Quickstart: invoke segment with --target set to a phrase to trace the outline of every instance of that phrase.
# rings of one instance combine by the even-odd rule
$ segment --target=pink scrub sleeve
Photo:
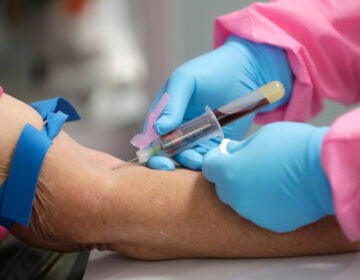
[[[215,46],[222,45],[229,35],[233,34],[252,41],[274,45],[285,49],[295,78],[292,96],[288,105],[278,108],[275,112],[258,114],[256,121],[263,123],[282,120],[295,121],[307,121],[322,110],[322,99],[331,99],[346,104],[352,104],[360,101],[360,34],[359,30],[360,22],[360,1],[326,0],[280,0],[267,3],[256,3],[242,10],[217,18],[215,25]]]
[[[325,137],[322,148],[321,157],[322,164],[329,179],[332,189],[334,199],[335,211],[340,224],[347,237],[351,240],[360,240],[360,108],[347,113],[336,120]]]

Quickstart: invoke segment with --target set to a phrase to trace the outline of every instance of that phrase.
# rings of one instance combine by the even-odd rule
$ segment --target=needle
[[[126,162],[129,163],[138,161],[138,157],[136,157],[132,159]]]
[[[136,157],[128,161],[122,163],[114,168],[111,169],[113,170],[117,169],[129,163],[136,162],[138,162],[138,157]]]

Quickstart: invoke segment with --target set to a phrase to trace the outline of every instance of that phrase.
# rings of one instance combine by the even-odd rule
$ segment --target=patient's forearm
[[[112,190],[109,194],[108,202],[109,208],[118,206],[119,214],[110,217],[109,227],[119,226],[121,234],[123,249],[127,249],[127,254],[137,257],[150,258],[205,257],[255,257],[288,256],[345,252],[359,249],[359,244],[349,242],[342,233],[334,218],[330,217],[296,231],[285,234],[277,234],[258,227],[238,215],[219,201],[212,185],[205,181],[201,174],[186,170],[178,170],[174,172],[166,172],[156,171],[137,166],[126,166],[113,172]]]

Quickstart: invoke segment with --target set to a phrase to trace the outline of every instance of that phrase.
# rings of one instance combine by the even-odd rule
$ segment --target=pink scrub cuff
[[[342,229],[348,238],[353,241],[360,240],[360,174],[359,170],[360,162],[360,128],[358,124],[360,119],[360,109],[356,109],[338,118],[331,127],[324,139],[321,155],[321,161],[325,171],[329,179],[332,191],[336,216]]]

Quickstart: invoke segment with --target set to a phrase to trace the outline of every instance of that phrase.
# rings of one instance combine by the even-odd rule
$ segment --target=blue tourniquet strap
[[[0,224],[9,229],[15,221],[27,226],[29,225],[36,188],[42,164],[46,154],[52,143],[51,139],[53,139],[59,132],[65,121],[72,121],[80,119],[79,115],[71,104],[63,98],[57,98],[38,102],[32,104],[33,108],[37,110],[44,121],[44,126],[41,132],[29,124],[26,124],[18,140],[10,168],[8,177],[3,185],[0,189]]]

